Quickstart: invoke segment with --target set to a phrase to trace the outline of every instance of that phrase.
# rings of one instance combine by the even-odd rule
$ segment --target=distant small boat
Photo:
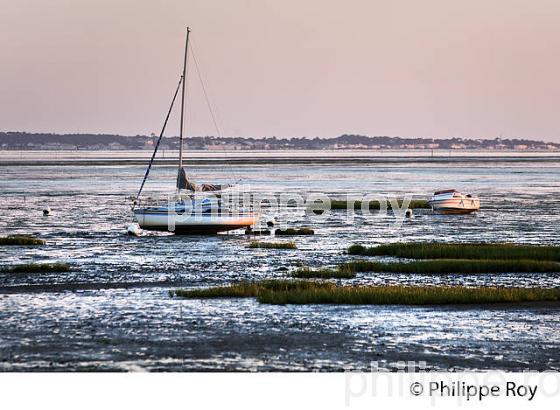
[[[436,191],[428,202],[434,212],[446,214],[464,214],[474,212],[480,209],[480,199],[469,194],[464,194],[454,189],[447,189],[449,190]]]
[[[229,209],[222,201],[221,191],[227,189],[231,185],[205,184],[197,185],[187,178],[183,165],[183,138],[185,118],[185,107],[187,63],[187,58],[189,47],[189,36],[190,30],[187,28],[183,70],[160,134],[156,144],[139,190],[134,201],[133,210],[134,218],[142,229],[154,231],[171,231],[177,234],[214,234],[253,226],[260,220],[260,214],[251,210],[237,209]],[[168,200],[167,204],[155,206],[146,206],[136,209],[136,205],[139,204],[141,193],[153,163],[180,87],[181,87],[181,103],[180,116],[178,173],[174,201]],[[129,233],[136,235],[138,231],[129,228]]]

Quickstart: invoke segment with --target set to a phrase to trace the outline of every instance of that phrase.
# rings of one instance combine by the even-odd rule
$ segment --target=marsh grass
[[[266,242],[252,241],[249,245],[248,247],[251,248],[277,249],[292,249],[290,250],[297,249],[296,243],[292,242]]]
[[[300,280],[293,281],[287,280],[265,280],[258,282],[243,282],[229,286],[189,290],[176,290],[175,295],[186,298],[234,298],[255,297],[260,303],[275,304],[318,304],[385,305],[390,304],[413,305],[470,304],[511,303],[553,301],[560,301],[560,289],[530,288],[513,288],[479,287],[471,288],[456,286],[427,286],[423,287],[405,286],[338,286],[332,283]]]
[[[331,269],[327,268],[311,269],[306,267],[295,270],[290,275],[295,278],[305,279],[307,278],[330,279],[351,279],[356,277],[356,272],[352,270],[341,268],[342,267]]]
[[[227,298],[250,297],[257,297],[260,288],[258,284],[254,282],[242,282],[240,283],[228,286],[222,286],[209,288],[188,290],[180,289],[175,291],[175,296],[186,298]]]
[[[389,263],[363,260],[353,261],[340,265],[341,269],[358,272],[379,272],[402,273],[439,274],[448,274],[459,273],[472,274],[495,273],[515,273],[519,272],[530,273],[560,272],[560,263],[548,261],[522,260],[483,260],[461,259],[441,259],[439,260],[422,260],[418,261]]]
[[[348,248],[348,253],[352,255],[375,256],[391,256],[403,258],[420,259],[478,259],[521,260],[560,261],[560,246],[519,245],[515,244],[494,244],[486,243],[464,244],[410,243],[394,243],[392,244],[380,245],[373,247],[365,247],[361,245],[353,245]]]
[[[329,285],[306,281],[278,280],[271,279],[255,282],[244,281],[233,285],[199,289],[186,290],[180,289],[175,291],[176,296],[187,298],[231,298],[256,297],[263,293],[270,292],[302,290],[313,288],[318,288]]]
[[[526,288],[506,288],[484,287],[471,288],[459,287],[439,287],[434,286],[426,287],[396,286],[360,286],[352,287],[331,285],[324,287],[272,292],[268,292],[257,295],[257,300],[262,303],[273,304],[339,304],[362,305],[386,305],[390,304],[411,305],[471,304],[508,303],[551,301],[560,301],[560,289]]]
[[[348,201],[346,200],[331,200],[331,210],[340,210],[347,209],[352,205],[352,200]],[[414,200],[414,199],[410,201],[408,208],[413,209],[429,209],[431,208],[426,200]],[[380,202],[374,200],[369,202],[369,210],[380,210],[381,208]],[[354,202],[354,209],[358,210],[362,209],[362,201],[358,200]],[[386,201],[387,209],[392,211],[392,206],[390,201]],[[400,208],[402,206],[403,200],[398,198],[397,202]]]
[[[275,230],[275,235],[280,236],[288,236],[309,235],[314,235],[314,230],[309,228],[288,228],[284,230],[278,229]]]
[[[71,266],[66,263],[31,263],[27,264],[22,264],[3,267],[1,270],[2,272],[11,273],[34,273],[57,272],[68,272],[71,270]]]
[[[0,237],[0,245],[9,246],[30,246],[43,245],[46,243],[45,241],[30,235],[11,235],[4,237]]]

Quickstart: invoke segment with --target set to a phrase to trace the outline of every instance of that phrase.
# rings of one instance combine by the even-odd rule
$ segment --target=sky
[[[186,25],[192,28],[192,44],[222,134],[226,136],[333,137],[345,133],[410,137],[459,137],[472,138],[519,137],[560,142],[560,2],[556,0],[389,0],[148,0],[0,0],[0,131],[68,133],[115,133],[126,135],[158,133],[180,75]],[[189,69],[187,116],[187,135],[217,135],[192,63]],[[177,110],[170,121],[168,135],[178,135]]]

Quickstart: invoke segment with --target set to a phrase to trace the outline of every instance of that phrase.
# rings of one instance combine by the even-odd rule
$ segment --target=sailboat
[[[237,209],[231,209],[224,205],[221,193],[231,185],[202,184],[198,186],[187,178],[183,163],[183,137],[185,122],[185,96],[188,52],[189,48],[189,35],[191,30],[187,28],[185,48],[182,73],[154,150],[132,208],[135,220],[142,229],[154,231],[167,231],[179,234],[214,234],[254,226],[260,219],[260,214],[251,210]],[[181,88],[181,96],[178,170],[175,193],[164,205],[136,208],[140,203],[140,195],[150,171],[180,88]]]

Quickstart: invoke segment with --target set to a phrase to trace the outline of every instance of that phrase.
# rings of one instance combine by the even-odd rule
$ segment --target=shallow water
[[[145,167],[133,165],[36,165],[0,166],[0,234],[33,233],[47,240],[48,246],[35,248],[5,247],[0,250],[3,265],[35,261],[67,261],[75,268],[70,273],[26,274],[0,274],[0,370],[64,369],[69,370],[323,370],[368,369],[373,361],[394,370],[402,360],[424,361],[432,369],[560,369],[560,306],[486,307],[467,309],[462,307],[342,306],[265,306],[253,300],[183,300],[169,297],[168,290],[178,287],[200,287],[246,280],[286,276],[286,271],[300,264],[312,266],[332,265],[350,258],[342,253],[348,245],[427,240],[475,242],[482,241],[560,244],[560,200],[560,161],[529,159],[521,161],[486,159],[448,163],[433,163],[404,158],[397,162],[364,164],[340,163],[328,165],[314,163],[228,166],[220,162],[191,169],[198,181],[221,182],[239,181],[256,193],[325,193],[336,199],[347,195],[380,194],[390,197],[408,194],[424,199],[437,189],[453,187],[480,195],[483,209],[474,216],[439,216],[428,210],[414,210],[414,218],[399,225],[394,215],[348,216],[345,211],[332,211],[320,218],[306,216],[301,209],[284,210],[273,214],[293,226],[311,226],[317,235],[277,240],[295,240],[298,250],[248,249],[249,238],[239,232],[211,237],[197,237],[148,234],[139,238],[125,235],[130,204],[126,197],[136,193]],[[351,282],[367,284],[541,286],[560,287],[560,275],[511,273],[498,275],[410,275],[362,273]],[[157,166],[146,187],[146,194],[157,198],[172,191],[175,167]],[[41,209],[47,202],[53,213],[43,218]]]

